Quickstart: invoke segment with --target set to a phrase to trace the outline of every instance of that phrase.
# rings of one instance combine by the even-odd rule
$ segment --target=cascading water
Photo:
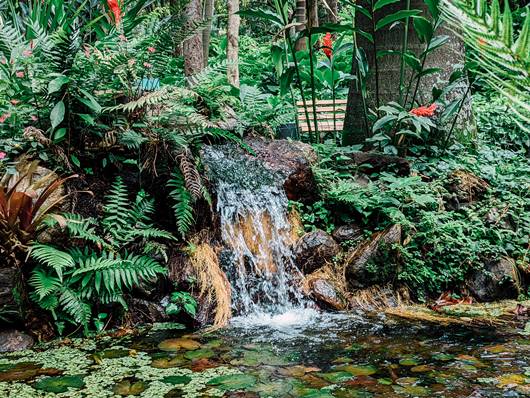
[[[209,147],[204,150],[203,159],[207,167],[209,176],[215,186],[217,197],[217,211],[220,217],[221,236],[226,249],[221,255],[221,260],[231,284],[233,309],[236,314],[258,322],[268,322],[274,317],[279,317],[280,323],[282,314],[304,311],[308,304],[301,292],[302,275],[294,263],[291,248],[297,237],[289,218],[288,199],[282,187],[282,178],[264,167],[260,162],[245,155],[234,146],[225,145],[216,147]]]

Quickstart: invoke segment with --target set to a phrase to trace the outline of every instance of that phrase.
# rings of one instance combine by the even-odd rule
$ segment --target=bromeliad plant
[[[51,214],[54,208],[62,202],[68,195],[63,195],[61,189],[64,182],[77,176],[72,176],[64,178],[60,178],[53,173],[48,174],[40,179],[37,174],[38,162],[34,161],[29,163],[20,162],[17,174],[5,174],[0,181],[0,255],[6,260],[0,267],[15,266],[21,268],[29,246],[35,240],[37,235],[45,226],[45,220],[56,216]]]
[[[154,202],[141,190],[132,204],[128,198],[128,191],[121,178],[117,178],[111,191],[107,197],[102,220],[87,219],[75,214],[66,214],[55,221],[67,229],[72,239],[81,245],[61,248],[45,244],[34,244],[31,249],[31,256],[39,265],[33,270],[29,282],[34,290],[31,294],[32,299],[42,308],[51,312],[60,332],[64,327],[64,321],[79,325],[88,333],[90,320],[96,305],[103,305],[118,303],[126,310],[125,292],[144,283],[154,280],[158,275],[166,273],[166,269],[158,259],[165,257],[165,245],[161,242],[175,239],[170,233],[152,226],[150,215],[154,212]]]

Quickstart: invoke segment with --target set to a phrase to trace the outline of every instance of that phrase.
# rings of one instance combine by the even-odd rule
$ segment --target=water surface
[[[116,397],[129,395],[153,398],[160,397],[337,397],[521,397],[530,396],[530,340],[524,336],[502,334],[492,329],[446,328],[436,325],[405,322],[378,314],[332,314],[306,309],[273,316],[262,314],[234,319],[230,327],[215,332],[190,334],[181,330],[152,330],[139,336],[88,340],[74,340],[25,353],[0,356],[0,397]]]

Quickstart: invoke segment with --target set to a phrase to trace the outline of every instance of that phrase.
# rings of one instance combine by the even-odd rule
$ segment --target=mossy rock
[[[85,384],[82,377],[78,376],[59,376],[55,377],[47,377],[40,380],[35,383],[35,389],[53,393],[62,393],[66,392],[70,388],[78,389],[83,388]]]

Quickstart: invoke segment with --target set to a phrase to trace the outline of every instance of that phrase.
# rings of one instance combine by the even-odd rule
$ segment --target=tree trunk
[[[201,71],[204,64],[203,55],[202,34],[198,33],[183,43],[184,63],[184,70],[186,77],[197,73]],[[185,9],[185,14],[189,27],[193,26],[193,23],[202,20],[202,0],[190,0]]]
[[[361,13],[356,12],[356,27],[373,35],[376,46],[358,34],[358,46],[365,51],[370,72],[367,81],[367,107],[374,110],[390,101],[399,102],[400,63],[400,55],[388,55],[377,58],[379,71],[376,82],[375,63],[375,56],[377,51],[390,50],[401,52],[404,29],[403,25],[394,26],[391,31],[388,26],[374,33],[372,27],[372,22]],[[432,91],[433,87],[443,88],[448,81],[455,64],[464,64],[464,44],[451,30],[442,27],[437,30],[436,35],[446,35],[450,38],[447,43],[427,56],[425,68],[442,68],[441,72],[425,76],[421,78],[415,104],[410,104],[410,96],[406,107],[429,104],[432,99]],[[362,144],[366,138],[367,129],[364,118],[362,97],[355,80],[351,81],[349,90],[343,135],[343,141],[344,145]],[[411,17],[408,33],[408,49],[418,56],[424,49],[424,45],[419,40],[414,30]],[[406,0],[386,7],[376,13],[375,21],[406,7]],[[459,118],[462,122],[458,124],[463,126],[472,120],[470,102],[467,98]],[[423,0],[411,0],[411,9],[423,9],[423,15],[430,18]],[[468,84],[464,83],[451,95],[461,98],[466,91]],[[406,91],[411,75],[410,68],[406,67],[404,83]],[[356,71],[356,61],[353,57],[352,64],[352,74]],[[363,0],[363,5],[369,7],[367,0]],[[376,87],[380,88],[377,96]]]
[[[328,23],[337,23],[339,22],[338,11],[338,0],[322,0],[326,2],[327,6],[326,8],[325,6],[326,12],[326,17],[325,22]]]
[[[227,37],[227,60],[228,64],[227,69],[227,75],[229,83],[236,87],[240,87],[238,57],[239,49],[239,38],[240,16],[236,14],[239,10],[239,0],[227,0],[228,12]]]
[[[306,27],[306,0],[297,0],[296,2],[295,19],[298,24],[300,24],[296,26],[296,31],[299,32],[303,31]],[[305,38],[301,38],[303,39],[298,40],[295,45],[296,51],[301,51],[306,49],[306,42]]]
[[[209,51],[210,41],[211,35],[212,21],[214,13],[214,6],[215,0],[205,0],[204,11],[204,19],[209,21],[207,27],[203,30],[202,37],[203,53],[203,57],[204,67],[207,67],[208,63]]]
[[[309,27],[313,28],[319,26],[318,9],[318,0],[307,0],[307,5],[308,23]]]

